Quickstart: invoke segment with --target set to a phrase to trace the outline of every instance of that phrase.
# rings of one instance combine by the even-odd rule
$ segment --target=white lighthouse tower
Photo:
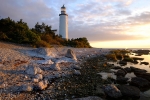
[[[59,23],[59,35],[63,36],[61,37],[63,38],[67,40],[68,40],[68,15],[66,13],[66,9],[64,5],[61,7],[61,14],[58,15],[60,16]]]

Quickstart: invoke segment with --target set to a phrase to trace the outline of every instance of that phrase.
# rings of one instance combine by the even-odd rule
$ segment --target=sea
[[[144,58],[144,60],[138,60],[138,64],[134,64],[130,62],[127,62],[127,65],[121,66],[123,68],[128,67],[132,67],[130,66],[134,67],[147,70],[147,73],[150,73],[150,51],[149,54],[145,55],[138,56],[134,53],[132,53],[128,56],[133,57]],[[150,89],[146,91],[140,93],[140,98],[137,100],[150,100]],[[103,73],[100,73],[104,79],[108,78],[110,76],[115,79],[116,79],[116,75],[115,75],[111,73],[107,73],[101,72]],[[130,48],[127,50],[133,50],[131,51],[138,50],[150,50],[150,48]],[[128,73],[125,77],[129,78],[129,82],[130,81],[132,77],[136,77],[134,73],[132,72],[133,73]],[[114,64],[115,66],[119,66],[121,65],[116,62],[109,62],[107,63]],[[149,64],[147,65],[141,64],[141,62],[149,62]],[[110,50],[117,49],[124,49],[122,48],[109,48]]]
[[[127,65],[122,66],[123,68],[132,66],[138,68],[147,70],[148,73],[150,73],[150,51],[149,54],[145,55],[138,56],[134,53],[129,54],[130,58],[131,57],[144,58],[144,60],[138,60],[139,63],[138,64],[134,64],[130,62],[127,63]],[[140,50],[150,50],[150,48],[129,48],[126,50],[133,50],[131,51]],[[149,62],[149,65],[140,64],[140,62]],[[117,66],[121,66],[116,62],[109,62]],[[109,48],[112,49],[117,49],[115,48]],[[117,48],[120,49],[124,49],[122,48]]]

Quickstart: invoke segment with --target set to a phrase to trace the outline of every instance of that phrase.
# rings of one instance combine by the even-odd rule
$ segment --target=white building
[[[61,7],[61,14],[58,15],[60,16],[59,23],[59,35],[63,36],[61,37],[63,38],[67,40],[68,40],[68,15],[66,13],[66,9],[64,5]]]

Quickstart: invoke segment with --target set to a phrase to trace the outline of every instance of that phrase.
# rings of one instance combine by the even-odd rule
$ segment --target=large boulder
[[[106,94],[107,95],[112,98],[116,98],[115,99],[122,97],[122,94],[120,90],[113,84],[109,85],[108,85],[104,87],[103,88],[103,89]]]
[[[127,82],[129,78],[121,77],[123,76],[118,76],[116,80],[117,83],[120,84],[127,84]]]
[[[131,68],[127,67],[123,69],[126,70],[127,73],[131,73],[131,71],[132,73]]]
[[[144,73],[134,73],[137,77],[141,77],[148,80],[149,82],[150,80],[150,73],[146,73],[142,72]]]
[[[147,80],[143,78],[139,77],[135,77],[131,79],[130,85],[136,86],[137,87],[141,90],[144,91],[142,90],[146,90],[150,88],[150,82]]]
[[[73,50],[69,49],[68,48],[66,55],[65,56],[69,58],[71,58],[75,60],[77,60],[76,55]]]
[[[29,65],[26,70],[26,73],[30,75],[34,75],[42,73],[42,70],[38,67],[31,65]]]
[[[128,73],[123,69],[121,69],[119,70],[115,73],[117,76],[123,76],[123,77]]]
[[[136,74],[146,73],[147,71],[144,69],[136,68],[131,66],[130,68],[132,72],[134,72]]]
[[[59,63],[54,63],[54,64],[50,66],[50,69],[57,71],[60,71],[61,69],[59,65]]]
[[[138,99],[140,96],[140,92],[139,88],[138,88],[134,86],[124,85],[121,85],[117,86],[118,88],[121,92],[122,93],[123,97],[127,98]]]

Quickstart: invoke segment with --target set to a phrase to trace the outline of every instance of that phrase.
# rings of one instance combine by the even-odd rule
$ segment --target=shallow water
[[[142,64],[141,66],[140,62],[142,62],[139,60],[137,61],[140,63],[136,64],[135,64],[128,62],[127,65],[121,67],[123,68],[132,66],[138,68],[147,70],[147,73],[150,73],[150,65],[149,63],[149,65],[146,65]],[[142,92],[140,94],[140,99],[137,100],[150,100],[150,90],[146,90],[148,91]],[[150,63],[150,59],[150,55],[147,55],[135,56],[135,53],[134,55],[130,55],[130,57],[135,57],[144,58],[144,60],[141,61],[143,62],[144,61],[145,62],[149,62]],[[110,76],[110,75],[112,76],[111,77],[115,78],[117,77],[113,74],[111,75],[111,73],[108,73],[110,74],[102,72],[98,74],[102,75],[102,78],[106,78],[106,76]],[[130,82],[132,77],[136,77],[134,73],[133,72],[131,73],[127,73],[125,77],[129,78],[129,80]],[[107,63],[114,64],[115,66],[119,66],[121,65],[116,62],[109,62]],[[113,69],[114,70],[110,70],[112,73],[117,71]],[[104,74],[109,74],[107,75]]]

